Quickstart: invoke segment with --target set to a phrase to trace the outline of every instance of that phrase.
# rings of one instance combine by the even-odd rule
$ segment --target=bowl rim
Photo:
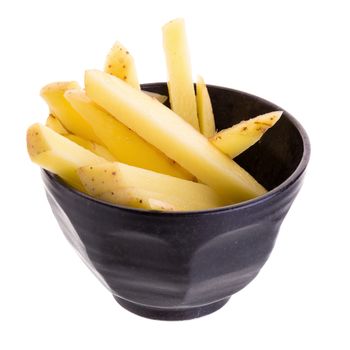
[[[250,208],[271,200],[279,194],[285,191],[297,181],[304,173],[310,158],[311,147],[309,138],[304,128],[296,118],[292,116],[289,112],[275,104],[261,97],[239,90],[211,84],[207,84],[208,88],[230,91],[255,99],[263,103],[267,103],[277,110],[284,111],[283,116],[291,122],[297,130],[303,142],[303,153],[298,165],[291,175],[279,185],[262,195],[258,197],[245,201],[221,207],[202,210],[186,211],[161,211],[136,208],[110,203],[93,197],[89,195],[79,191],[68,185],[56,175],[42,168],[43,177],[51,183],[59,186],[72,193],[89,201],[99,203],[100,205],[124,211],[150,216],[159,216],[163,217],[170,216],[187,216],[208,215],[222,213]],[[155,82],[151,83],[141,84],[141,88],[151,89],[155,87],[164,86],[165,82]]]

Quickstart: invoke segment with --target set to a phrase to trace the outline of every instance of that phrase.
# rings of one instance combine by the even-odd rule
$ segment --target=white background
[[[17,1],[1,1],[0,10],[1,202],[0,265],[0,349],[178,349],[184,348],[247,349],[349,349],[350,296],[349,183],[349,136],[350,66],[349,43],[350,24],[346,1],[173,1]],[[59,80],[82,80],[84,69],[102,68],[106,54],[116,39],[127,46],[135,58],[141,82],[161,81],[166,79],[161,40],[161,26],[169,20],[181,16],[186,20],[194,74],[202,74],[208,83],[240,89],[269,99],[292,113],[305,127],[311,139],[312,156],[304,186],[282,227],[273,253],[257,278],[247,287],[232,297],[226,306],[212,315],[192,321],[180,322],[163,322],[147,320],[123,310],[83,264],[60,232],[46,200],[38,168],[28,160],[25,144],[25,130],[31,123],[45,121],[47,108],[39,96],[39,89],[47,83]]]

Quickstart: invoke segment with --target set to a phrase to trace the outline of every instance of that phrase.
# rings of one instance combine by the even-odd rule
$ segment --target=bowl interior
[[[269,191],[280,185],[292,175],[303,159],[306,166],[309,151],[307,137],[304,130],[300,125],[288,112],[284,111],[283,115],[274,127],[267,131],[261,140],[242,154],[235,158],[235,161],[251,174],[260,183]],[[270,102],[255,96],[240,91],[216,86],[208,85],[208,89],[212,102],[217,129],[220,130],[229,127],[238,122],[269,112],[283,109]],[[143,84],[142,89],[159,93],[164,95],[168,95],[167,85],[163,83]],[[169,100],[167,103],[169,107]]]

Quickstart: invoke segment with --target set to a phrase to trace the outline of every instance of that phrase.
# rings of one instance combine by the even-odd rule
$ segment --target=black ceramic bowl
[[[54,214],[65,235],[91,269],[109,289],[119,304],[133,313],[150,318],[168,320],[180,320],[196,318],[213,312],[223,306],[233,294],[245,287],[257,274],[268,258],[274,245],[279,228],[301,186],[303,175],[309,159],[310,149],[308,138],[301,125],[288,113],[284,112],[278,123],[264,135],[263,139],[235,160],[270,191],[261,197],[239,204],[206,211],[166,213],[148,211],[117,206],[94,199],[67,186],[56,176],[46,171],[42,172],[48,198]],[[265,100],[249,94],[227,88],[208,86],[218,129],[226,128],[239,121],[281,108]],[[145,89],[167,95],[166,83],[145,84]]]

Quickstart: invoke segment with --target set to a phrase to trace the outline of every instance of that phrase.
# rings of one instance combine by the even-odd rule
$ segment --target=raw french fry
[[[176,19],[163,26],[163,43],[166,60],[168,75],[168,86],[171,109],[198,130],[199,128],[197,113],[196,100],[193,83],[189,52],[187,42],[184,20],[182,19]]]
[[[152,198],[148,195],[148,197],[144,199],[148,199],[148,205],[150,210],[165,211],[174,211],[176,210],[175,206],[171,204],[164,201],[159,200]],[[141,194],[143,193],[130,192],[130,193],[137,201],[138,197],[137,198],[136,194]]]
[[[100,157],[71,141],[65,137],[59,134],[47,127],[37,123],[28,128],[27,135],[27,149],[32,161],[36,163],[43,168],[56,174],[66,181],[70,185],[79,190],[85,192],[85,191],[76,173],[77,168],[87,165],[94,165],[107,162],[106,160]]]
[[[153,194],[152,192],[144,191],[138,188],[119,188],[114,191],[104,192],[100,195],[96,195],[92,192],[89,194],[98,199],[104,200],[111,203],[125,206],[129,207],[145,209],[149,210],[166,211],[174,211],[176,210],[175,206],[167,202],[159,200],[152,198]]]
[[[135,65],[133,57],[130,53],[120,42],[116,42],[112,48],[107,56],[105,64],[105,72],[113,75],[123,80],[135,88],[140,89],[140,85],[138,79]],[[162,95],[157,93],[146,91],[142,91],[145,93],[156,99],[163,104],[167,100],[167,96]]]
[[[248,120],[243,121],[229,128],[222,130],[215,135],[210,140],[213,145],[232,158],[236,157],[257,142],[269,128],[271,128],[280,118],[283,112],[281,111],[275,111],[273,112],[267,113]]]
[[[125,81],[129,84],[135,88],[140,89],[140,85],[138,79],[135,65],[133,57],[130,53],[120,42],[116,42],[112,48],[107,56],[104,70],[108,73],[113,75]],[[167,100],[167,96],[162,95],[157,93],[146,91],[142,91],[145,93],[156,99],[163,104]]]
[[[161,103],[165,103],[167,101],[168,97],[164,95],[163,95],[153,92],[142,90],[144,93],[157,100]]]
[[[204,183],[211,187],[232,203],[250,199],[265,193],[266,191],[256,180],[237,164],[211,144],[207,139],[169,109],[141,92],[134,89],[121,80],[106,73],[95,70],[90,70],[85,73],[85,86],[87,95],[116,118],[163,152],[169,157],[177,162]]]
[[[215,191],[205,185],[177,178],[170,176],[120,163],[115,162],[98,165],[86,166],[78,169],[77,172],[83,185],[88,193],[93,196],[113,203],[124,204],[125,196],[134,204],[139,201],[138,205],[150,207],[150,203],[169,203],[173,208],[173,210],[201,210],[221,206],[226,204]]]
[[[120,43],[116,42],[110,51],[107,57],[105,65],[105,72],[113,75],[123,80],[135,88],[140,89],[133,57],[125,47]]]
[[[201,133],[208,138],[214,136],[215,132],[215,123],[213,111],[211,102],[209,94],[205,83],[202,77],[198,75],[196,86],[196,95],[197,103],[198,119]]]
[[[156,148],[147,142],[137,134],[105,111],[100,108],[81,90],[75,89],[66,92],[65,97],[76,111],[83,116],[92,127],[95,133],[103,142],[106,147],[115,157],[118,161],[139,167],[190,180],[194,180],[194,176],[170,159]]]
[[[46,126],[58,133],[62,135],[81,146],[89,150],[97,155],[102,157],[110,161],[114,161],[117,159],[103,146],[95,143],[73,134],[69,133],[63,126],[57,118],[52,115],[49,115],[46,121]]]
[[[69,134],[68,130],[64,127],[60,121],[54,115],[50,114],[47,119],[46,122],[46,126],[50,128],[56,132],[62,135]]]
[[[116,158],[109,152],[107,148],[103,146],[88,140],[82,138],[76,135],[72,134],[67,134],[69,135],[63,135],[67,138],[72,141],[88,150],[105,159],[109,161],[116,161]]]
[[[41,89],[41,95],[47,103],[50,109],[51,114],[55,116],[69,132],[84,138],[85,139],[100,143],[100,141],[94,133],[92,129],[88,123],[75,111],[65,99],[64,96],[65,91],[69,89],[79,88],[78,83],[74,82],[58,82],[56,83],[52,83],[47,85]]]
[[[135,88],[140,89],[140,85],[138,79],[135,65],[133,57],[130,53],[120,42],[116,42],[110,51],[107,57],[105,65],[105,72],[109,73],[125,81],[129,84]],[[159,102],[164,103],[168,97],[157,93],[146,91],[142,91],[158,100]]]

